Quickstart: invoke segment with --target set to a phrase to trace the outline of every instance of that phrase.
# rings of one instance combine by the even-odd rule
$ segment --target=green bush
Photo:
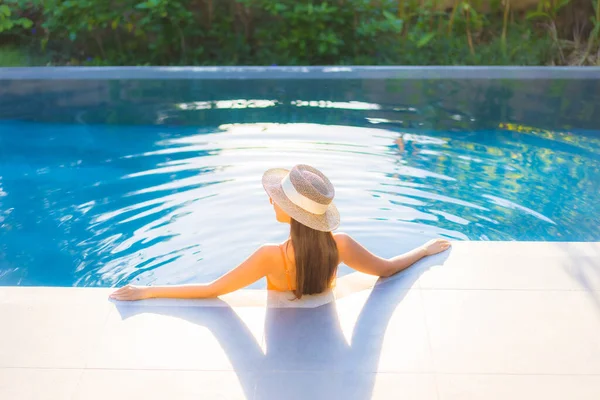
[[[275,2],[270,0],[206,1],[200,9],[194,8],[191,1],[156,0],[138,1],[126,0],[116,3],[94,0],[46,0],[43,27],[50,33],[44,43],[70,48],[69,57],[80,58],[84,56],[119,64],[136,64],[143,63],[167,65],[192,64],[335,64],[338,60],[375,59],[377,54],[383,52],[391,53],[401,35],[403,21],[393,14],[366,1],[349,1],[337,4],[324,2],[300,2],[293,0],[282,0]],[[69,41],[72,46],[64,46]]]
[[[17,28],[29,28],[34,24],[31,20],[20,15],[24,7],[24,3],[19,0],[6,0],[0,3],[0,34],[6,32],[10,32]]]
[[[526,14],[513,12],[506,2],[492,1],[492,13],[481,13],[478,0],[458,0],[453,10],[440,10],[427,0],[120,0],[0,0],[0,41],[20,46],[29,45],[42,50],[55,64],[94,65],[385,65],[393,64],[414,65],[541,65],[566,62],[575,58],[564,56],[564,50],[575,46],[582,55],[578,63],[589,64],[597,52],[600,33],[600,9],[596,8],[600,0],[569,0],[543,1],[538,8]],[[576,9],[580,11],[582,2],[587,6],[583,22],[578,22],[588,39],[584,48],[575,45],[569,28],[561,28],[561,18]]]

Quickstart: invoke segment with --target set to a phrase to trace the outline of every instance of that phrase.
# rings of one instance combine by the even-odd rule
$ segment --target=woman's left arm
[[[271,264],[273,252],[272,246],[264,245],[257,250],[241,264],[221,277],[211,283],[207,284],[174,285],[164,286],[141,286],[127,285],[117,290],[109,296],[113,299],[127,301],[154,298],[182,298],[186,299],[199,298],[211,298],[226,294],[250,285],[268,274],[268,269]]]

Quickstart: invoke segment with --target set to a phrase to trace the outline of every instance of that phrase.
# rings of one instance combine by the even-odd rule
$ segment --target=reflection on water
[[[599,224],[600,138],[597,134],[551,133],[505,125],[495,131],[463,132],[435,132],[399,130],[392,119],[368,119],[360,126],[289,123],[229,124],[213,127],[103,126],[3,123],[0,127],[0,285],[109,286],[131,281],[142,283],[208,282],[235,265],[262,243],[284,240],[287,227],[277,224],[260,182],[263,171],[272,167],[290,167],[297,163],[309,163],[323,170],[336,185],[337,203],[343,217],[340,229],[352,234],[382,256],[392,256],[434,237],[442,236],[458,240],[550,240],[587,241],[600,240]],[[270,107],[268,101],[179,104],[181,109],[203,108]],[[373,107],[369,103],[342,104],[301,102],[298,107]],[[263,281],[253,287],[264,287]]]

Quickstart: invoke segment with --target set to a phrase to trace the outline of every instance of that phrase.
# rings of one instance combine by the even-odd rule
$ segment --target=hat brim
[[[262,182],[264,189],[274,202],[292,218],[302,224],[319,231],[329,232],[334,230],[340,225],[340,216],[336,206],[332,201],[326,212],[321,215],[312,214],[292,203],[285,194],[281,185],[282,180],[288,175],[289,170],[276,168],[267,170],[263,175]]]

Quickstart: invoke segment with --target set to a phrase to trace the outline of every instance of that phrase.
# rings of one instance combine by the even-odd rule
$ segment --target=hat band
[[[329,206],[328,204],[326,205],[318,203],[304,196],[297,191],[290,179],[290,175],[289,174],[283,179],[281,184],[283,191],[289,200],[297,206],[311,213],[319,215],[323,214],[328,210]]]

